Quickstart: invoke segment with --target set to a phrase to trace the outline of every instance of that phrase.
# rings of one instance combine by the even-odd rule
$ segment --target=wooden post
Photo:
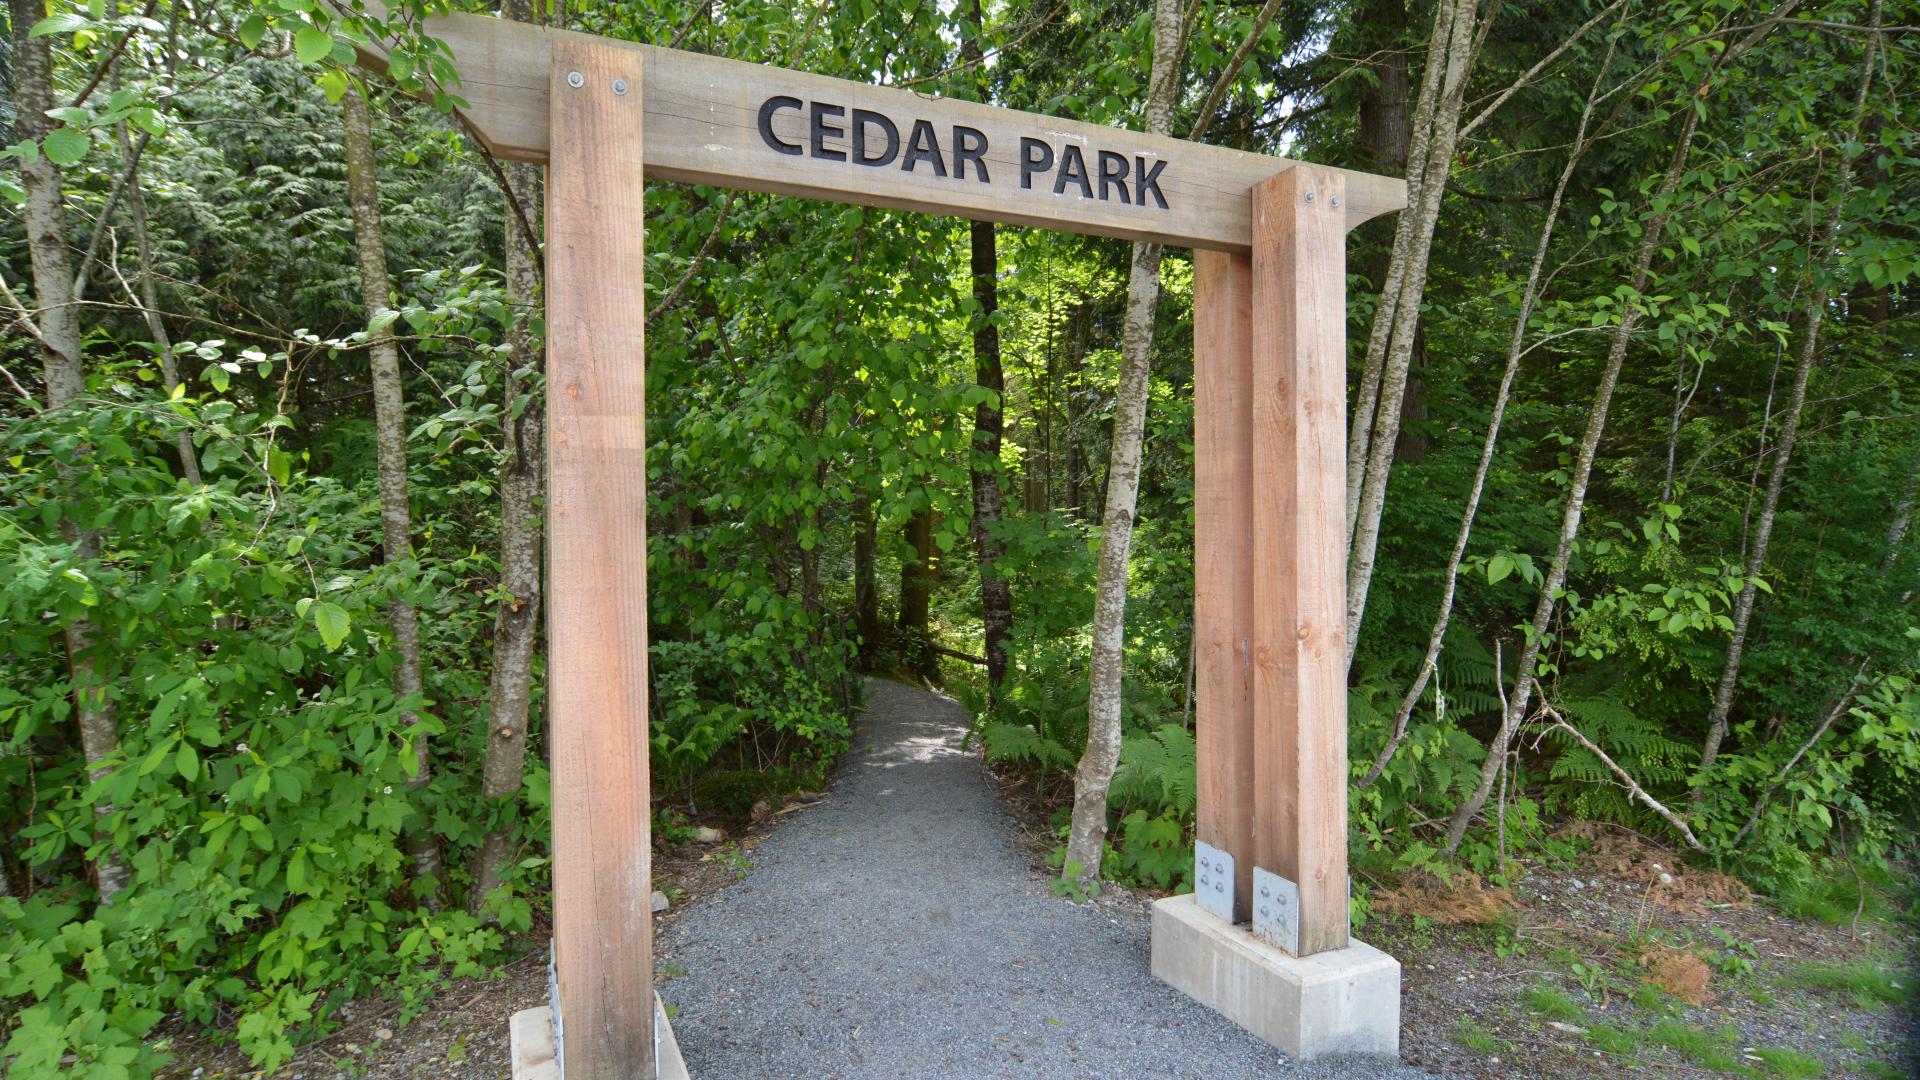
[[[631,1080],[655,1077],[651,948],[645,494],[642,71],[638,52],[567,37],[553,44],[550,91],[552,148],[547,189],[546,277],[548,345],[549,738],[552,763],[553,902],[558,1054],[566,1080]]]
[[[1256,803],[1254,849],[1258,866],[1299,886],[1299,956],[1347,947],[1349,938],[1345,645],[1345,238],[1344,179],[1336,171],[1300,165],[1253,187],[1252,293],[1253,613],[1253,732]]]
[[[1246,255],[1196,249],[1194,253],[1195,475],[1195,734],[1197,746],[1197,839],[1227,853],[1234,859],[1234,921],[1249,919],[1254,862],[1254,750],[1250,650],[1253,636],[1252,419],[1252,262]]]

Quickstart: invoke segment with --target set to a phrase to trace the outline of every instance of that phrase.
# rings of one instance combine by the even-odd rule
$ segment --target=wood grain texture
[[[1345,653],[1345,326],[1344,177],[1335,171],[1303,165],[1253,188],[1252,344],[1254,664],[1255,852],[1261,866],[1300,885],[1301,956],[1346,947],[1349,934],[1347,847],[1347,701]]]
[[[645,493],[642,59],[630,50],[570,39],[553,49],[553,152],[547,191],[549,662],[548,694],[552,775],[554,933],[563,1066],[568,1080],[625,1080],[654,1076],[651,921]],[[624,97],[612,90],[617,77],[630,86]],[[568,73],[582,73],[583,87],[569,86]]]
[[[1190,247],[1246,252],[1250,233],[1247,192],[1254,184],[1299,165],[1295,161],[760,65],[469,15],[451,15],[429,21],[427,31],[452,47],[467,115],[496,156],[540,162],[552,155],[547,85],[550,53],[560,42],[597,42],[641,56],[645,70],[645,160],[650,177],[918,211]],[[927,119],[948,153],[953,124],[985,133],[990,183],[933,174],[930,168],[872,167],[772,151],[759,136],[758,109],[775,94],[847,108],[836,123],[846,126],[855,107],[891,116],[906,142],[914,119]],[[1158,182],[1169,208],[1081,198],[1074,186],[1056,195],[1049,173],[1024,190],[1020,185],[1019,141],[1022,136],[1044,139],[1063,154],[1068,144],[1080,147],[1097,188],[1099,150],[1168,165]],[[1350,197],[1344,209],[1346,228],[1405,206],[1404,180],[1346,172]],[[779,112],[773,124],[781,140],[807,143],[810,118],[791,110]],[[378,69],[379,55],[368,51],[363,60]]]
[[[1195,476],[1195,733],[1197,745],[1197,837],[1235,858],[1234,921],[1249,920],[1254,862],[1254,756],[1251,667],[1254,599],[1252,573],[1252,265],[1249,256],[1204,250],[1194,256]]]

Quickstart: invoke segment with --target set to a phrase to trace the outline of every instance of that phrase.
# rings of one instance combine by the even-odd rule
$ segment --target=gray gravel
[[[661,995],[676,1011],[673,1028],[696,1080],[758,1080],[762,1078],[1195,1078],[1199,1080],[1272,1076],[1380,1078],[1427,1076],[1392,1060],[1358,1059],[1296,1067],[1267,1045],[1150,976],[1146,910],[1125,896],[1085,906],[1053,896],[1031,860],[1013,841],[1010,821],[976,756],[959,750],[967,719],[957,703],[940,695],[877,680],[850,748],[824,801],[788,819],[752,852],[753,867],[742,880],[685,911],[660,937],[662,969]]]

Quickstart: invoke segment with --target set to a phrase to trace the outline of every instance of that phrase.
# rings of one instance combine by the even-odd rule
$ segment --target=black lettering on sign
[[[852,114],[852,136],[853,160],[860,165],[879,167],[892,163],[898,155],[900,144],[899,130],[891,119],[880,113],[862,109],[855,109]],[[879,128],[885,137],[885,150],[877,156],[868,156],[867,151],[867,130],[870,125]]]
[[[811,157],[845,161],[847,156],[844,151],[826,149],[824,145],[826,137],[844,138],[846,132],[843,128],[827,125],[826,118],[837,118],[846,114],[843,107],[825,104],[816,101],[811,104]]]
[[[923,160],[931,163],[935,176],[946,177],[947,172],[932,124],[925,120],[916,120],[910,133],[902,167],[902,171],[913,172],[916,163]]]
[[[1136,191],[1140,205],[1145,206],[1149,190],[1160,209],[1169,209],[1168,204],[1158,186],[1158,177],[1168,164],[1165,160],[1156,161],[1150,170],[1146,168],[1146,159],[1141,156],[1135,156]]]
[[[984,158],[988,145],[987,137],[983,132],[971,127],[955,125],[953,129],[954,151],[954,179],[966,179],[966,162],[971,161],[977,166],[980,182],[989,183],[990,179]]]
[[[758,118],[759,131],[764,142],[772,149],[779,153],[798,156],[804,151],[799,144],[789,143],[780,140],[773,132],[772,122],[775,112],[784,109],[799,110],[803,104],[799,99],[786,96],[776,96],[768,98],[759,109]]]
[[[1056,177],[1053,192],[1058,195],[1063,193],[1068,183],[1076,183],[1080,190],[1081,197],[1091,199],[1093,195],[1087,172],[1083,154],[1077,145],[1069,144],[1061,155],[1059,172]]]
[[[1099,199],[1106,202],[1109,198],[1108,191],[1110,186],[1117,186],[1120,200],[1124,204],[1131,204],[1127,184],[1127,177],[1129,173],[1129,163],[1124,155],[1105,150],[1098,152],[1099,172]]]
[[[992,183],[988,162],[990,139],[982,129],[960,124],[950,126],[951,149],[943,148],[932,120],[913,119],[903,140],[902,123],[879,111],[778,95],[768,97],[758,109],[758,132],[767,147],[779,154],[883,168],[897,163],[902,172],[914,173],[925,162],[934,178]],[[1063,196],[1071,189],[1081,199],[1120,203],[1127,206],[1170,208],[1159,181],[1170,162],[1150,155],[1128,155],[1110,150],[1097,150],[1069,140],[1061,150],[1046,138],[1022,136],[1018,142],[1020,188],[1034,190],[1036,177],[1053,176],[1052,195]],[[795,113],[787,129],[798,138],[804,127],[804,141],[788,141],[775,132],[775,120],[788,109]],[[1064,140],[1085,138],[1049,133]]]
[[[1029,190],[1032,186],[1032,176],[1036,173],[1045,173],[1052,169],[1055,157],[1052,147],[1044,141],[1028,137],[1022,137],[1020,141],[1021,155],[1021,187]]]

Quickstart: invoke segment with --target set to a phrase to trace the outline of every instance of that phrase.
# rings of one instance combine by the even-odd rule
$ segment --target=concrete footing
[[[550,1007],[540,1007],[517,1012],[510,1019],[512,1080],[561,1080],[561,1071],[555,1058]],[[655,994],[655,1013],[658,1080],[688,1080],[689,1075],[663,1005]]]
[[[1191,894],[1162,899],[1154,904],[1151,919],[1151,970],[1154,975],[1230,1019],[1297,1061],[1337,1054],[1398,1055],[1400,1016],[1400,966],[1393,957],[1354,939],[1348,948],[1297,959],[1200,908]]]

